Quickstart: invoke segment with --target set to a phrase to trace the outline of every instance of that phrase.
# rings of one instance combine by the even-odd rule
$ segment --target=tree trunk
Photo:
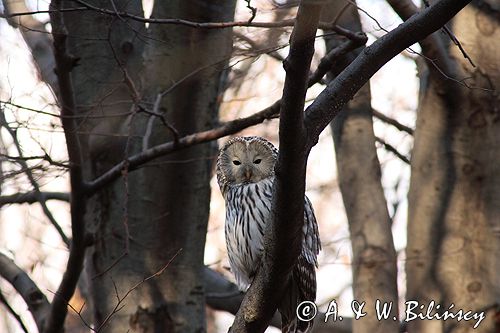
[[[202,276],[204,249],[209,209],[211,168],[217,144],[211,143],[194,147],[155,161],[130,174],[125,169],[121,179],[101,190],[90,200],[87,219],[96,242],[87,251],[86,271],[95,326],[106,325],[105,332],[205,332],[205,303]],[[80,125],[83,150],[86,162],[87,179],[95,178],[126,157],[153,145],[173,139],[172,131],[163,123],[168,122],[181,136],[210,128],[216,123],[224,73],[232,49],[231,30],[202,30],[172,25],[151,25],[147,28],[141,23],[90,12],[65,15],[70,37],[70,51],[81,59],[73,72],[79,114],[83,116]],[[152,17],[177,18],[203,22],[233,20],[235,1],[200,2],[183,1],[155,2]],[[115,2],[118,9],[133,13],[142,13],[140,2]],[[171,88],[175,83],[176,87],[155,104],[159,93]],[[142,283],[144,279],[158,272],[168,264],[163,273]],[[96,1],[99,7],[113,9],[109,3]]]
[[[349,224],[353,254],[353,287],[354,299],[361,303],[366,302],[364,309],[368,314],[360,320],[353,320],[353,332],[398,332],[398,316],[397,269],[395,251],[392,236],[390,219],[382,186],[380,166],[376,151],[372,120],[370,88],[368,83],[359,91],[355,97],[335,119],[331,125],[335,146],[339,183]],[[339,24],[355,31],[362,31],[356,7],[350,5],[338,20]],[[377,300],[381,301],[381,310],[383,303],[392,304],[388,320],[378,320],[374,313]],[[356,51],[337,62],[336,66],[339,71],[350,62],[360,51]],[[330,18],[323,18],[326,22],[334,19],[343,7],[341,2],[330,7]],[[334,40],[327,40],[327,51],[336,46]]]
[[[407,299],[418,301],[426,307],[418,312],[425,312],[430,301],[440,303],[442,312],[454,304],[451,312],[456,313],[459,309],[475,312],[485,311],[485,318],[474,331],[473,327],[480,319],[456,321],[456,319],[440,320],[415,320],[408,323],[408,332],[498,332],[500,328],[494,324],[494,310],[500,296],[500,286],[497,281],[500,274],[500,171],[499,159],[500,133],[498,88],[500,84],[499,53],[500,44],[498,15],[477,1],[465,8],[453,21],[454,33],[477,66],[473,68],[453,43],[449,47],[456,70],[456,78],[469,77],[465,82],[473,88],[469,88],[449,80],[443,85],[443,79],[436,70],[422,75],[421,94],[415,136],[409,197],[408,242],[407,251]]]

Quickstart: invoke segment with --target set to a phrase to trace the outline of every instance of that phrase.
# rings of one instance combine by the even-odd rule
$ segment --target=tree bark
[[[203,257],[209,209],[211,167],[216,151],[215,142],[177,152],[129,174],[125,166],[121,178],[97,192],[89,201],[87,220],[96,243],[88,250],[86,268],[87,278],[84,282],[89,287],[95,326],[104,328],[104,332],[199,332],[205,330],[205,304],[202,278]],[[80,121],[82,149],[86,157],[86,179],[94,179],[122,160],[149,147],[172,139],[175,131],[181,136],[210,128],[216,124],[224,70],[231,52],[231,29],[215,30],[199,30],[186,27],[150,25],[147,29],[142,23],[90,12],[65,15],[69,30],[71,52],[79,57],[79,65],[73,71]],[[188,1],[155,2],[152,17],[173,17],[202,22],[233,20],[235,2],[220,1],[205,4]],[[132,13],[142,13],[140,2],[115,2],[116,8]],[[158,272],[175,256],[167,269],[156,277],[140,283],[145,278]],[[113,9],[108,2],[94,1],[93,5]],[[175,88],[157,101],[158,94],[176,84]],[[174,129],[164,126],[162,116]]]
[[[485,311],[485,318],[476,329],[471,328],[478,321],[436,320],[415,320],[407,324],[409,332],[499,332],[498,321],[495,328],[494,310],[500,296],[498,277],[500,273],[500,208],[498,204],[500,184],[499,150],[500,134],[498,88],[500,84],[499,55],[497,51],[500,47],[498,14],[488,10],[480,1],[475,1],[456,16],[453,22],[453,31],[477,67],[473,68],[457,47],[450,43],[447,50],[451,53],[456,79],[468,77],[464,82],[472,88],[468,88],[454,81],[444,81],[438,71],[421,72],[421,92],[415,136],[409,197],[408,239],[406,268],[407,274],[407,299],[417,301],[427,306],[432,300],[440,304],[443,311],[454,303],[453,313],[459,310],[478,312]]]

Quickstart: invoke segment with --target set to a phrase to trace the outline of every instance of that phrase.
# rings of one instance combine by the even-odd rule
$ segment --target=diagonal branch
[[[14,261],[7,257],[7,256],[0,252],[0,276],[9,282],[21,296],[26,303],[30,312],[32,315],[39,331],[42,332],[43,327],[50,309],[50,305],[46,297],[26,273],[14,263]]]
[[[395,147],[388,143],[383,139],[379,137],[376,137],[375,140],[382,145],[385,149],[393,154],[398,158],[405,163],[409,165],[411,164],[409,158],[407,157],[396,149]]]
[[[267,108],[248,117],[234,120],[223,124],[213,129],[196,133],[179,138],[177,142],[173,141],[157,145],[131,156],[126,160],[119,163],[98,178],[90,182],[86,183],[86,192],[89,196],[120,177],[123,169],[125,168],[129,171],[135,170],[143,164],[148,162],[156,158],[178,150],[186,148],[196,144],[212,141],[217,139],[240,131],[251,126],[261,123],[266,120],[273,118],[279,113],[280,101],[278,101]]]
[[[341,73],[333,80],[329,84],[310,106],[306,110],[305,122],[308,133],[308,144],[310,148],[317,143],[319,135],[334,117],[339,113],[342,108],[367,81],[386,63],[404,49],[421,40],[440,28],[470,2],[470,0],[442,0],[435,3],[430,7],[411,17],[405,22],[376,41],[371,45],[365,48],[361,54]]]
[[[381,112],[378,111],[372,108],[372,112],[373,116],[384,122],[393,126],[398,129],[398,130],[403,131],[411,135],[413,135],[414,130],[411,127],[407,126],[392,118],[387,116]]]

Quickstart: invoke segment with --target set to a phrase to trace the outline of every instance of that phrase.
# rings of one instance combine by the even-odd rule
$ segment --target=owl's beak
[[[247,168],[245,171],[245,176],[246,180],[250,180],[252,176],[252,172],[250,168]]]

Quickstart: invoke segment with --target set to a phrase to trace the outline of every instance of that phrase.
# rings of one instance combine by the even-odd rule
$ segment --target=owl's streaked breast
[[[226,216],[225,233],[226,241],[231,268],[235,276],[238,287],[242,290],[246,290],[249,286],[259,264],[263,249],[263,237],[266,223],[270,218],[272,194],[272,184],[275,177],[270,177],[255,183],[229,185],[225,194],[226,208]]]

